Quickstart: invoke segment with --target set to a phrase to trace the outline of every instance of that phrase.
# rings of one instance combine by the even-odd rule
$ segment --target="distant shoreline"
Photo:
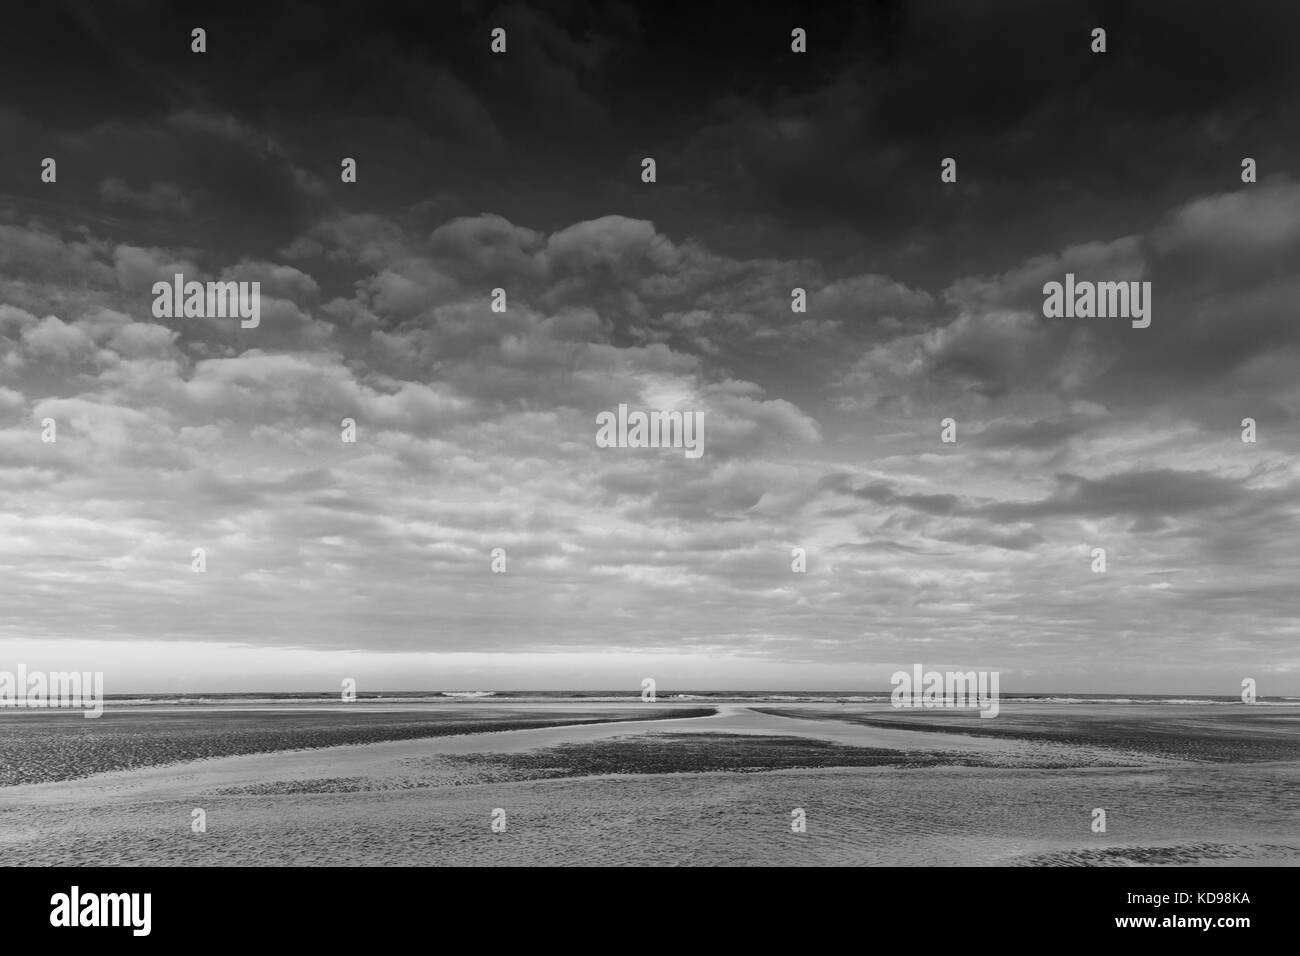
[[[575,700],[599,702],[642,702],[639,692],[626,690],[573,691],[567,690],[484,691],[397,691],[356,692],[356,703],[385,703],[509,701],[548,701]],[[823,702],[874,703],[891,701],[891,691],[802,691],[666,690],[658,692],[654,702]],[[339,692],[258,692],[104,694],[104,702],[123,706],[139,706],[163,703],[176,705],[238,703],[342,703]],[[1001,692],[1002,701],[1077,704],[1099,703],[1168,704],[1242,704],[1240,697],[1231,695],[1088,693],[1015,693]],[[1300,704],[1300,696],[1258,696],[1255,703]]]

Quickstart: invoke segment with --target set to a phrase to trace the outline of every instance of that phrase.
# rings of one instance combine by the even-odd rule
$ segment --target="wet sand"
[[[718,704],[716,715],[516,729],[220,757],[99,774],[79,779],[0,787],[0,851],[12,863],[352,865],[652,864],[1127,865],[1300,864],[1300,764],[1292,750],[1300,708],[1273,708],[1266,714],[1209,705],[1004,705],[1002,716],[972,722],[951,712],[900,713],[882,705],[781,705]],[[627,716],[628,705],[564,702],[492,706],[493,719],[527,721],[562,712],[568,720]],[[1264,750],[1221,746],[1243,735],[1271,741]],[[207,832],[191,832],[193,809],[206,811]],[[1092,832],[1092,810],[1107,812],[1106,833]],[[791,813],[803,809],[807,832],[791,832]],[[505,811],[506,832],[492,832],[493,810]],[[687,708],[659,703],[655,712]]]

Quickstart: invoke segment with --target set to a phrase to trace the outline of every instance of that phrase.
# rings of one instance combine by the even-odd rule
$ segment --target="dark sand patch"
[[[1201,865],[1213,861],[1231,861],[1252,862],[1264,859],[1293,859],[1297,849],[1293,846],[1271,845],[1248,845],[1197,842],[1160,846],[1117,846],[1093,848],[1072,848],[1010,860],[1007,865],[1020,866],[1117,866],[1121,867],[1144,866],[1178,866]]]
[[[1016,712],[1004,704],[1002,712],[994,719],[981,718],[974,710],[903,710],[880,714],[844,713],[777,708],[754,708],[762,714],[799,719],[832,720],[874,727],[948,733],[1094,747],[1168,759],[1228,763],[1300,760],[1300,714],[1275,712],[1247,706],[1208,713],[1204,707],[1186,711],[1147,705],[1140,710],[1117,713],[1115,708],[1098,706],[1098,713],[1044,709]]]
[[[278,780],[221,788],[211,792],[214,797],[238,796],[242,797],[289,796],[358,793],[386,793],[400,791],[548,779],[570,775],[557,770],[553,772],[542,770],[533,773],[523,774],[507,766],[484,765],[465,757],[430,758],[423,772],[415,775],[356,777],[324,777]]]
[[[484,753],[446,757],[447,762],[468,769],[508,769],[516,780],[620,774],[637,775],[716,772],[753,773],[777,770],[870,767],[913,769],[937,767],[996,767],[1006,765],[1006,754],[970,752],[910,751],[856,746],[797,736],[694,732],[686,733],[656,733],[569,744],[519,753]],[[1015,762],[1020,768],[1049,769],[1074,766],[1070,761],[1034,758]]]
[[[561,711],[541,718],[504,710],[492,711],[478,706],[465,710],[440,710],[436,713],[319,711],[108,712],[88,721],[80,712],[40,711],[0,713],[0,786],[77,779],[99,773],[180,763],[209,758],[456,735],[628,721],[680,719],[715,715],[716,708],[611,710],[594,716],[590,710]]]

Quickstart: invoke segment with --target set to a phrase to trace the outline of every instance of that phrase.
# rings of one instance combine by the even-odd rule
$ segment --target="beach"
[[[0,847],[8,864],[213,865],[1298,865],[1300,857],[1300,706],[1004,702],[997,720],[952,710],[898,711],[886,703],[553,701],[164,707],[114,711],[69,730],[79,715],[32,712],[3,714],[5,780],[23,776],[11,764],[40,753],[105,753],[102,772],[66,778],[0,785]],[[1095,831],[1096,809],[1105,810],[1105,832]],[[69,761],[46,760],[56,777]],[[141,754],[125,768],[120,751]],[[195,811],[201,811],[205,828],[195,833]]]

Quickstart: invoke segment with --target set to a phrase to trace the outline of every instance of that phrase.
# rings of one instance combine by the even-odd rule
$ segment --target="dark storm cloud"
[[[1260,493],[1251,491],[1244,483],[1205,473],[1161,469],[1123,473],[1095,480],[1075,475],[1058,475],[1055,480],[1057,487],[1053,494],[1039,501],[1023,503],[1003,503],[976,508],[974,512],[995,521],[1017,521],[1069,516],[1100,517],[1130,516],[1140,518],[1181,515],[1249,504]]]
[[[688,16],[652,5],[566,3],[553,6],[400,3],[169,8],[163,17],[151,5],[38,5],[16,12],[0,48],[8,75],[41,80],[8,87],[9,133],[33,147],[44,137],[79,137],[68,157],[93,169],[95,184],[114,176],[145,192],[173,181],[183,194],[215,191],[207,210],[237,203],[250,236],[262,241],[294,218],[305,182],[336,180],[339,157],[357,156],[363,176],[345,202],[393,208],[446,192],[464,215],[487,208],[545,229],[612,211],[653,220],[672,235],[699,235],[726,252],[789,255],[800,249],[847,263],[851,271],[881,270],[929,282],[937,260],[959,275],[1097,236],[1135,231],[1187,194],[1189,183],[1232,179],[1241,154],[1257,155],[1265,169],[1282,164],[1296,138],[1275,133],[1300,73],[1287,45],[1300,12],[1280,6],[1268,18],[1209,3],[1001,3],[977,12],[957,3],[838,3],[808,9],[732,2],[702,5]],[[198,134],[130,156],[113,142],[153,135],[142,125],[185,114],[212,118],[239,140],[243,153]],[[653,193],[639,187],[637,162],[657,155],[664,175]],[[951,189],[935,189],[939,160],[957,156],[962,176]],[[485,56],[488,29],[498,24],[510,30],[510,54]],[[31,169],[32,152],[11,146],[2,154],[5,174]],[[188,30],[201,23],[209,31],[209,52],[199,59],[189,52]],[[793,25],[808,29],[812,53],[800,58],[788,50]],[[1111,50],[1099,58],[1088,51],[1088,30],[1106,26]],[[277,162],[300,188],[269,180],[258,164]],[[40,199],[33,177],[7,176],[30,203]]]
[[[826,476],[821,486],[834,492],[850,494],[877,504],[895,504],[931,515],[947,515],[955,513],[960,507],[960,499],[953,495],[899,494],[889,483],[880,481],[853,488],[850,476],[840,474]]]
[[[1284,514],[1300,496],[1298,488],[1253,489],[1245,480],[1226,478],[1203,472],[1157,469],[1118,473],[1094,479],[1068,473],[1055,475],[1053,493],[1037,500],[988,503],[952,494],[921,494],[900,492],[895,485],[884,480],[855,485],[850,475],[835,474],[824,477],[819,487],[836,494],[847,494],[878,505],[896,506],[926,515],[976,519],[1004,524],[1066,518],[1132,518],[1142,521],[1227,511]]]
[[[1068,420],[1055,420],[1043,419],[1035,422],[999,422],[973,436],[971,440],[978,447],[1001,448],[1019,448],[1037,450],[1052,449],[1083,433],[1088,427],[1088,422],[1080,419]]]

